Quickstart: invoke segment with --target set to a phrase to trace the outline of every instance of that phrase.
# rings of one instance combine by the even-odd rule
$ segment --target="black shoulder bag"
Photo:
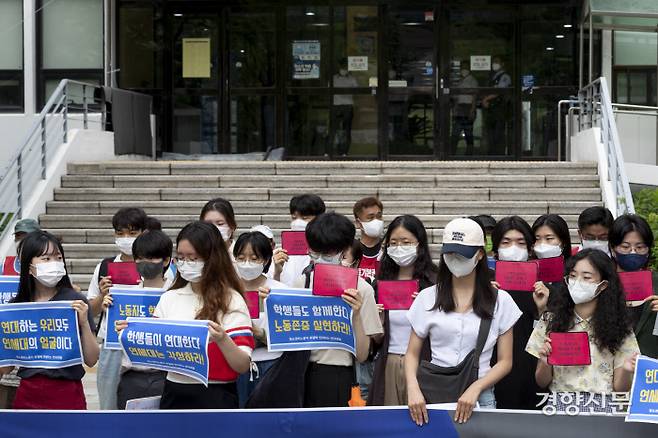
[[[457,401],[470,385],[478,379],[479,367],[479,360],[490,330],[492,319],[481,319],[479,329],[476,346],[459,364],[453,367],[442,367],[423,360],[420,364],[417,373],[417,380],[427,404],[442,403],[453,403]]]

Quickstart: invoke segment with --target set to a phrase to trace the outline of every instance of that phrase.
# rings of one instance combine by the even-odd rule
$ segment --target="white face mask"
[[[384,228],[384,222],[379,219],[374,219],[368,222],[364,222],[358,221],[362,224],[363,231],[366,235],[373,238],[377,238],[381,236]]]
[[[417,255],[417,245],[404,245],[400,246],[390,246],[386,248],[386,252],[389,256],[397,265],[401,267],[405,267],[410,265],[416,261]]]
[[[201,280],[204,267],[204,261],[177,261],[176,264],[177,269],[181,277],[185,280],[191,283],[195,283]]]
[[[542,243],[543,244],[538,244],[534,246],[534,251],[536,256],[541,259],[548,258],[559,257],[562,253],[562,248],[558,245],[554,245]]]
[[[528,260],[528,252],[527,248],[514,245],[509,246],[511,247],[502,248],[498,248],[498,260],[502,261],[506,261],[519,262]]]
[[[236,264],[240,277],[245,280],[249,281],[253,280],[257,278],[262,274],[264,269],[264,265],[257,263],[249,261],[238,261]]]
[[[226,225],[216,225],[217,228],[220,232],[224,241],[226,241],[230,240],[232,233],[230,226]]]
[[[597,249],[602,251],[610,256],[609,242],[606,240],[582,240],[582,249]]]
[[[451,273],[458,278],[464,277],[470,274],[475,268],[478,262],[477,252],[473,257],[469,259],[459,254],[455,253],[449,253],[443,255],[443,259]]]
[[[604,282],[592,283],[579,280],[572,279],[570,278],[567,283],[569,292],[574,303],[576,304],[580,304],[589,302],[596,298],[601,291],[597,292],[598,287]]]
[[[309,256],[314,263],[330,264],[335,265],[341,264],[343,256],[343,252],[340,252],[335,255],[331,256],[325,254],[321,254],[310,252]]]
[[[36,272],[35,279],[45,286],[50,287],[55,287],[66,274],[64,263],[60,261],[54,261],[52,262],[46,262],[33,265]]]
[[[123,254],[127,255],[132,256],[132,247],[136,237],[118,237],[114,240],[116,245]]]
[[[292,231],[305,231],[307,224],[307,222],[302,219],[296,219],[291,221],[291,225],[290,226]]]
[[[499,71],[501,69],[501,65],[498,63],[493,63],[492,66],[492,70],[495,71]]]

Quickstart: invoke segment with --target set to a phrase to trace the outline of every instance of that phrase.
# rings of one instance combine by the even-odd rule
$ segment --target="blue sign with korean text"
[[[169,320],[154,318],[128,318],[128,327],[120,333],[119,341],[123,350],[132,364],[181,374],[197,380],[207,386],[209,369],[208,352],[208,321],[198,320]]]
[[[630,405],[626,421],[632,421],[654,423],[658,423],[658,360],[644,356],[639,356],[637,359],[636,367],[630,399]]]
[[[292,44],[293,79],[320,79],[321,42],[318,40],[295,40]]]
[[[18,292],[20,276],[0,276],[0,304],[4,304],[8,303],[16,296]]]
[[[57,301],[55,302],[23,303],[13,303],[0,306],[0,366],[18,366],[32,368],[46,368],[50,369],[66,367],[81,364],[82,360],[77,312],[71,307],[72,301]]]
[[[295,293],[284,290],[279,291],[273,290],[265,301],[265,309],[268,326],[267,334],[269,351],[287,351],[325,349],[339,349],[355,354],[355,339],[352,324],[352,308],[339,297],[329,297]]]
[[[155,288],[135,288],[113,287],[109,290],[113,300],[113,303],[107,310],[106,318],[104,318],[107,329],[104,346],[107,349],[122,349],[119,340],[119,335],[115,328],[115,322],[125,320],[130,317],[152,317],[156,306],[164,290]]]

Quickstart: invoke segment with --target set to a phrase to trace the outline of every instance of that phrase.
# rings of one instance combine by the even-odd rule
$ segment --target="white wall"
[[[617,113],[615,117],[625,162],[649,165],[658,165],[656,129],[658,120],[654,112],[654,116],[629,114],[621,114]]]

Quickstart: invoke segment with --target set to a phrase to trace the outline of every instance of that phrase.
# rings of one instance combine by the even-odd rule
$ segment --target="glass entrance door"
[[[170,17],[172,25],[172,73],[171,152],[179,154],[214,154],[219,152],[221,95],[219,86],[220,64],[220,13],[178,10]]]
[[[443,155],[448,158],[505,158],[515,155],[514,116],[515,112],[513,79],[514,75],[514,12],[511,8],[482,5],[478,7],[477,2],[450,5],[444,10],[441,19],[441,52],[443,56],[442,87],[440,95],[440,105],[444,129],[441,131]]]
[[[436,65],[437,53],[434,6],[425,7],[390,6],[388,9],[385,33],[387,42],[385,73],[379,76],[387,79],[384,107],[387,116],[381,128],[388,157],[432,156],[436,154],[438,122],[436,101],[438,94]]]

